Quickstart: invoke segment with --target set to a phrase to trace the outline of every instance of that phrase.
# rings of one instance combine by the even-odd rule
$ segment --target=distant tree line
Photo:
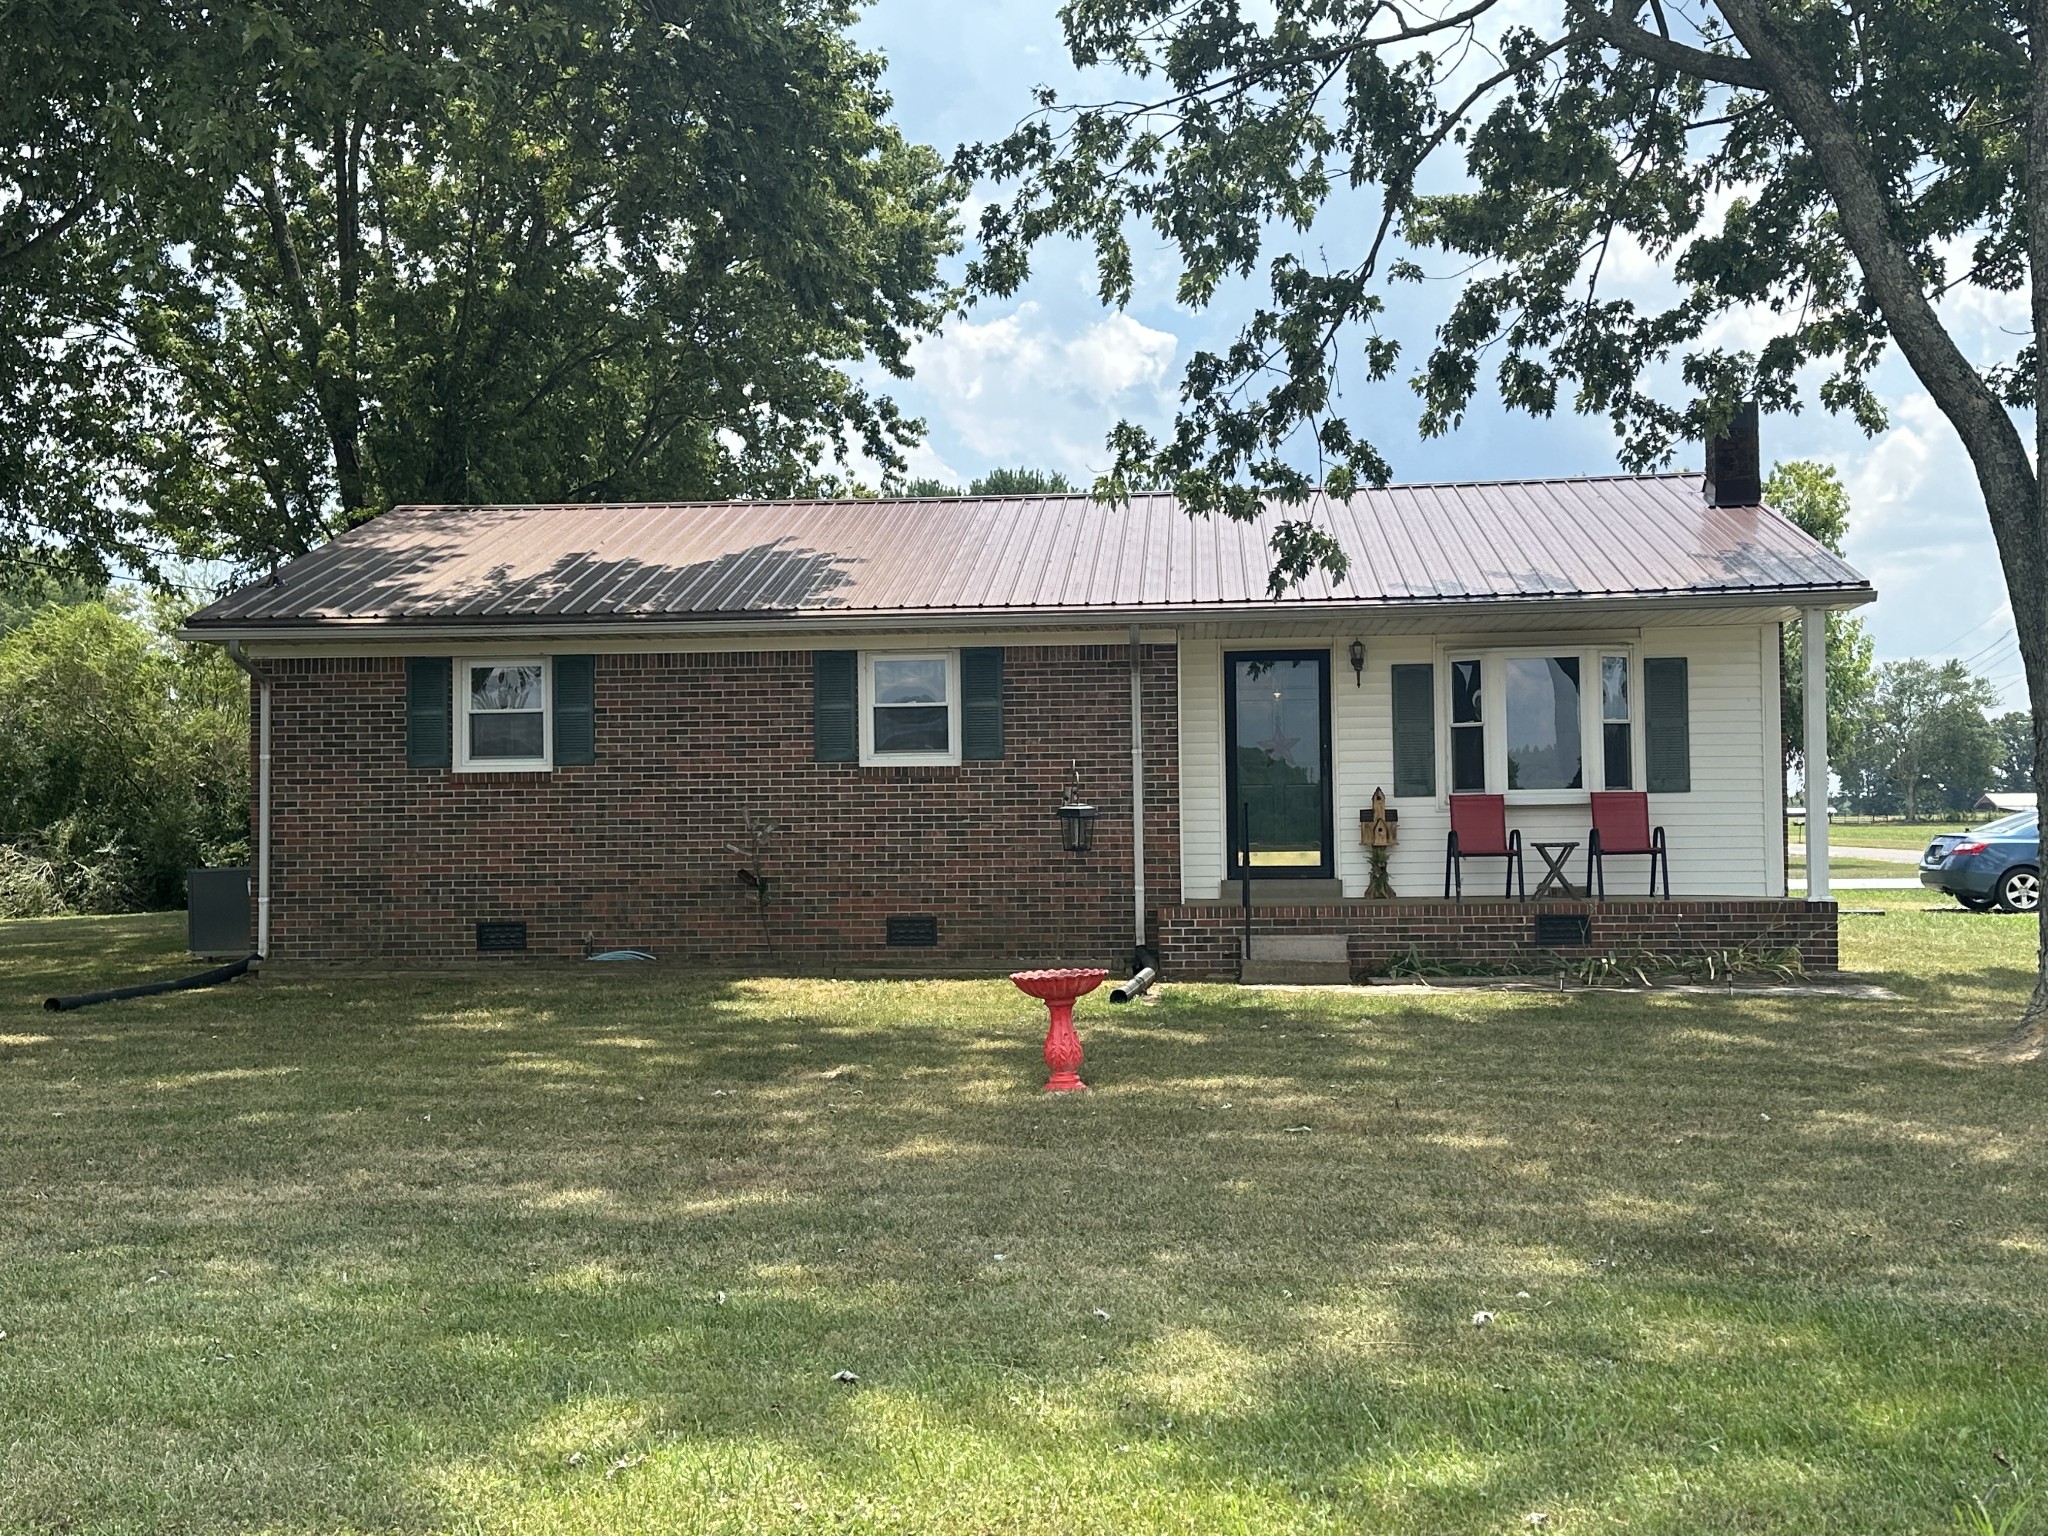
[[[1997,689],[1958,661],[1935,662],[1914,658],[1876,665],[1863,621],[1852,614],[1828,615],[1827,666],[1830,764],[1841,785],[1836,804],[1857,814],[1906,816],[1967,811],[1986,790],[2032,791],[2032,717],[2026,710],[1997,714]],[[1849,497],[1834,468],[1806,460],[1776,465],[1765,485],[1765,501],[1831,550],[1840,554],[1850,514]],[[1804,772],[1803,643],[1798,622],[1786,626],[1781,671],[1781,724],[1787,768]]]

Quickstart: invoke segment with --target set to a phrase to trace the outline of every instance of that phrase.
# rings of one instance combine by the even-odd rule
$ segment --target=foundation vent
[[[1534,943],[1539,947],[1552,949],[1585,947],[1591,944],[1591,916],[1583,913],[1539,913],[1534,918]]]
[[[523,921],[494,921],[476,923],[476,950],[480,953],[513,953],[527,951],[527,924]]]
[[[938,941],[937,920],[934,915],[922,914],[918,915],[893,915],[886,919],[886,946],[891,947],[935,947]]]

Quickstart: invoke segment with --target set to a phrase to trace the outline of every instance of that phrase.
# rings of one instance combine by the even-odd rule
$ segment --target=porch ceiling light
[[[1354,639],[1349,646],[1349,660],[1356,678],[1355,686],[1362,687],[1362,677],[1366,659],[1366,648],[1362,640]]]

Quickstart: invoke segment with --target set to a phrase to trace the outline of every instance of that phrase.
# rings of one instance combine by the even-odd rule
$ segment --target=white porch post
[[[1829,765],[1827,726],[1826,609],[1804,609],[1801,618],[1804,714],[1804,785],[1807,900],[1829,900],[1829,838],[1828,807]]]

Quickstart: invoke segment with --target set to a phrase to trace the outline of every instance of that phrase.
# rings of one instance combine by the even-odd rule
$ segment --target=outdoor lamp
[[[1093,805],[1069,801],[1060,805],[1058,813],[1061,823],[1063,849],[1069,852],[1082,853],[1089,851],[1092,843],[1092,827],[1098,813]]]
[[[1065,800],[1058,809],[1061,827],[1063,849],[1073,853],[1085,853],[1091,848],[1093,823],[1098,814],[1097,809],[1080,799],[1078,766],[1074,771],[1074,781]]]
[[[1349,660],[1355,674],[1356,680],[1355,686],[1362,686],[1362,676],[1366,660],[1366,649],[1362,640],[1354,639],[1349,646]]]

